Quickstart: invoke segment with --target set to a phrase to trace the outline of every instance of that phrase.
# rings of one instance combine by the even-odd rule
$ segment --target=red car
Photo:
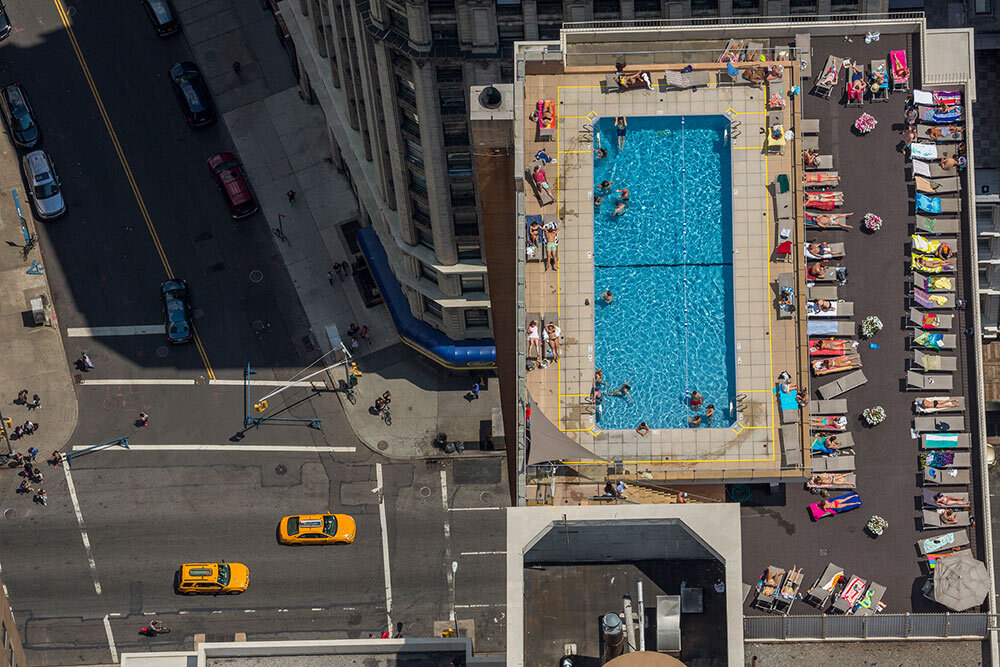
[[[241,219],[249,216],[258,211],[258,206],[249,185],[248,180],[242,166],[234,154],[227,152],[222,152],[208,159],[208,163],[213,179],[223,196],[231,215],[235,219]]]

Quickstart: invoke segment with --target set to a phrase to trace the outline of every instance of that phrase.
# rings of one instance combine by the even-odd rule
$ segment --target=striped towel
[[[944,449],[957,448],[958,442],[958,434],[929,434],[925,436],[926,448]]]

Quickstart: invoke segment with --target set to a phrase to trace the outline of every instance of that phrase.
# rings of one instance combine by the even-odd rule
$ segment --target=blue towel
[[[830,335],[836,335],[838,323],[833,321],[823,320],[809,320],[807,324],[807,335],[811,336]]]
[[[727,74],[731,76],[739,76],[739,69],[732,64],[732,63],[727,61]]]
[[[811,447],[811,451],[826,454],[833,454],[836,450],[831,449],[822,443],[825,439],[825,436],[819,436],[812,442]]]
[[[928,196],[918,193],[916,195],[916,204],[918,209],[928,213],[936,214],[941,213],[941,198],[928,197]]]
[[[774,391],[778,396],[780,409],[784,410],[789,409],[798,409],[799,407],[795,393],[786,393],[781,391],[779,386],[774,389]]]

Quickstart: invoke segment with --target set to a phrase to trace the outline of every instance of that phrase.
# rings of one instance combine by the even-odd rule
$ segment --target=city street
[[[233,222],[210,179],[205,158],[234,147],[223,122],[199,130],[187,127],[166,73],[173,63],[193,59],[184,35],[159,40],[139,2],[119,1],[67,7],[53,2],[7,2],[16,30],[1,46],[0,83],[19,82],[26,88],[62,185],[69,211],[57,221],[34,222],[62,343],[75,390],[79,419],[65,452],[127,436],[129,448],[118,445],[78,455],[69,468],[42,464],[56,444],[45,439],[46,421],[71,411],[51,403],[33,417],[43,429],[29,444],[39,447],[47,507],[18,492],[18,470],[6,468],[0,477],[0,571],[31,665],[110,663],[123,651],[191,649],[196,633],[227,640],[242,632],[251,640],[369,637],[389,630],[408,636],[430,636],[436,623],[475,622],[476,652],[502,651],[505,633],[505,518],[507,488],[502,457],[413,461],[379,456],[357,440],[330,385],[342,376],[316,376],[317,387],[295,386],[270,399],[269,415],[321,420],[321,430],[300,422],[246,429],[243,371],[249,361],[257,372],[249,397],[255,401],[315,362],[321,356],[298,297],[262,214]],[[282,515],[328,511],[352,514],[359,525],[354,544],[297,548],[278,544],[275,530]],[[243,595],[184,597],[173,592],[174,573],[182,562],[224,560],[248,565],[251,585]],[[190,284],[197,339],[188,345],[170,345],[162,333],[142,332],[163,323],[159,284],[173,276]],[[16,187],[27,217],[31,213],[15,150],[9,141],[0,164],[2,219],[6,241],[18,241],[16,215],[9,193]],[[154,615],[173,631],[153,640],[136,634]],[[75,363],[85,351],[96,367],[86,372]],[[115,327],[113,335],[94,336],[96,327]],[[137,425],[139,412],[149,413],[148,426]],[[17,392],[5,384],[4,402]],[[179,2],[182,11],[199,3]]]

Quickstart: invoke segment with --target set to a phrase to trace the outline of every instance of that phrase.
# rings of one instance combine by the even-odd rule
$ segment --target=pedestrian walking
[[[32,463],[28,460],[24,460],[23,467],[23,476],[29,478],[31,477],[33,468]]]
[[[334,268],[338,278],[342,281],[343,280],[343,276],[342,274],[343,270],[340,263],[335,263]]]
[[[20,438],[23,434],[23,427],[21,426],[17,426],[14,430],[12,436],[13,434],[14,439],[16,439]]]
[[[349,276],[351,272],[351,269],[349,263],[345,261],[344,261],[340,264],[342,265],[343,273],[345,277]]]
[[[23,431],[25,435],[32,435],[36,429],[36,425],[28,419],[23,425]]]
[[[478,400],[479,398],[480,386],[478,382],[474,382],[472,389],[472,400]]]
[[[362,325],[358,332],[358,333],[363,340],[370,345],[371,343],[369,336],[369,329],[366,325]]]
[[[32,493],[34,490],[29,480],[25,478],[20,484],[16,492],[24,494],[27,493]]]
[[[46,493],[44,489],[39,489],[35,498],[36,502],[43,504],[43,506],[47,506],[47,497]]]
[[[241,71],[241,63],[238,61],[234,61],[232,64],[232,68],[235,74],[239,75]]]
[[[88,354],[84,351],[81,356],[80,363],[85,371],[95,368],[94,364],[91,360]]]
[[[57,450],[53,451],[51,460],[50,461],[53,467],[57,467],[63,462],[63,457],[61,453]]]
[[[332,287],[334,283],[333,279],[333,275],[332,272],[328,271],[326,275],[329,283]]]
[[[140,427],[144,427],[148,425],[148,414],[144,412],[139,412],[138,422]]]
[[[30,477],[31,480],[38,483],[41,483],[43,479],[43,476],[41,472],[37,467],[33,467]]]
[[[17,403],[23,404],[27,403],[28,392],[26,389],[22,389],[18,394]]]
[[[27,453],[30,458],[31,461],[34,462],[37,456],[39,450],[35,447],[32,447],[28,449]]]
[[[290,204],[294,205],[294,201],[296,196],[296,191],[292,190],[290,190],[286,192],[286,196]]]
[[[35,393],[31,402],[27,406],[29,410],[35,410],[40,409],[41,405],[40,397]]]

